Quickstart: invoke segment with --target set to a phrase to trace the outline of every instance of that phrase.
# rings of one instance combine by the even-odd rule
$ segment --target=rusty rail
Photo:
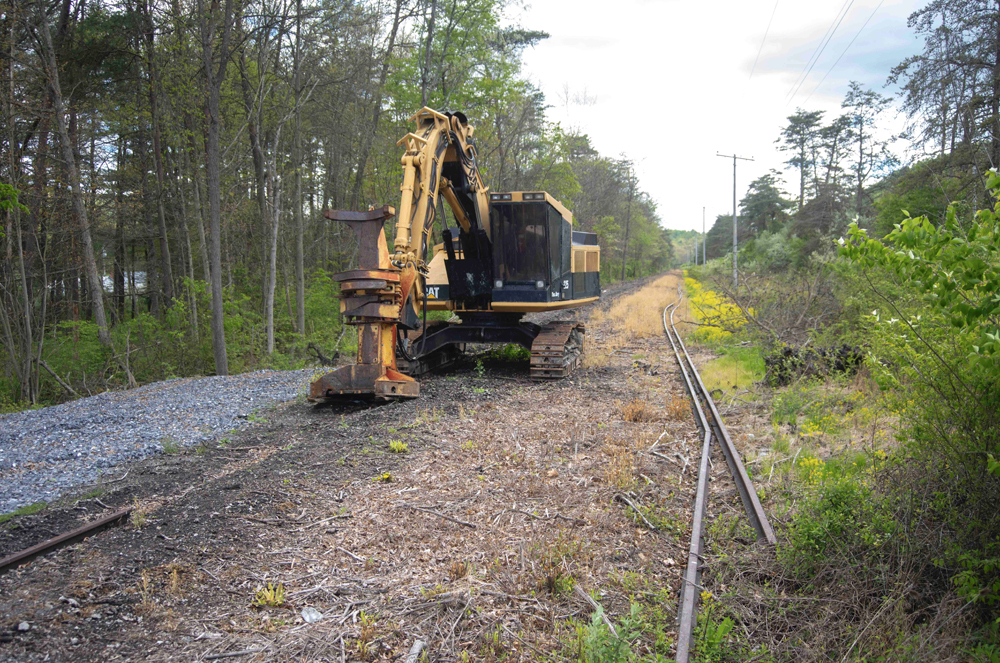
[[[765,512],[715,404],[699,375],[675,326],[673,317],[679,301],[664,308],[662,316],[664,331],[674,352],[687,390],[692,400],[699,429],[704,433],[693,516],[691,540],[680,600],[678,633],[675,663],[689,663],[701,590],[701,566],[703,559],[704,518],[708,495],[709,461],[712,439],[719,442],[749,519],[759,538],[774,546],[776,539]]]
[[[28,563],[37,557],[75,543],[128,519],[131,514],[132,508],[125,508],[75,529],[40,543],[0,560],[0,574]]]

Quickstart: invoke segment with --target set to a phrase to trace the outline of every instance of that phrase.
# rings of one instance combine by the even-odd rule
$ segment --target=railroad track
[[[680,296],[678,301],[667,306],[662,313],[663,328],[677,359],[685,386],[693,402],[696,420],[703,437],[696,492],[690,545],[681,594],[675,663],[689,663],[701,590],[701,568],[703,557],[704,520],[707,503],[711,453],[713,442],[720,446],[750,522],[757,534],[758,540],[774,546],[776,538],[751,481],[713,400],[701,379],[674,324],[674,314],[680,302]]]
[[[125,508],[47,540],[4,558],[0,560],[0,574],[28,563],[40,556],[81,541],[84,539],[127,521],[132,513],[132,508]]]

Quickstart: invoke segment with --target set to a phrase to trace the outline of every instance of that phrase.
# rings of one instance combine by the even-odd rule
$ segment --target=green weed
[[[259,607],[281,607],[285,602],[285,590],[281,582],[275,585],[269,582],[266,587],[258,589],[253,600],[253,605]]]
[[[180,451],[180,447],[176,440],[171,436],[168,435],[163,437],[160,441],[163,452],[168,455],[174,455]]]
[[[604,610],[599,606],[592,616],[590,623],[577,628],[576,649],[575,653],[581,663],[627,663],[634,660],[632,645],[642,635],[640,615],[640,607],[632,603],[629,616],[622,619],[617,628],[618,633],[617,638],[604,622]]]
[[[705,663],[712,663],[723,660],[724,648],[734,625],[732,620],[727,616],[719,620],[720,607],[710,592],[704,590],[701,594],[702,602],[697,621],[695,632],[695,641],[699,660]]]
[[[17,516],[23,516],[32,515],[41,511],[47,506],[47,502],[40,501],[20,508],[12,512],[0,515],[0,524],[4,523]]]
[[[514,343],[492,348],[486,355],[489,359],[497,362],[510,363],[525,362],[530,360],[530,351],[519,344]]]

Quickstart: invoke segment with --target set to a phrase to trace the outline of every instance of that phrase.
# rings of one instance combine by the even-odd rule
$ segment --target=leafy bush
[[[706,289],[695,279],[686,276],[684,282],[685,288],[692,312],[702,326],[698,327],[694,333],[696,339],[709,344],[716,344],[730,337],[747,323],[746,317],[739,307],[714,291]],[[753,314],[752,310],[748,313]]]
[[[870,553],[879,551],[896,529],[896,524],[884,501],[876,496],[868,485],[853,477],[844,477],[824,483],[824,464],[822,460],[808,456],[801,461],[807,484],[819,484],[807,502],[800,509],[788,532],[788,543],[780,548],[779,555],[786,564],[801,573],[808,574],[821,562],[826,560],[831,548],[859,550]]]
[[[639,613],[641,609],[634,603],[630,607],[630,615],[619,623],[617,638],[603,621],[604,615],[602,606],[593,613],[590,624],[578,628],[578,654],[580,663],[626,663],[635,660],[630,644],[641,636]]]
[[[893,456],[897,463],[882,490],[907,508],[898,512],[901,539],[910,551],[933,557],[935,567],[950,576],[958,595],[976,609],[979,626],[996,625],[996,605],[1000,598],[1000,478],[992,471],[994,459],[1000,456],[1000,293],[1000,206],[967,216],[959,205],[951,205],[941,220],[910,216],[904,209],[899,223],[880,241],[852,223],[840,250],[856,280],[848,296],[858,313],[859,332],[870,346],[868,367],[900,415],[900,447]],[[1000,194],[1000,177],[991,170],[987,184],[995,201]],[[921,534],[928,526],[942,532],[933,541]],[[863,515],[865,504],[854,507]]]

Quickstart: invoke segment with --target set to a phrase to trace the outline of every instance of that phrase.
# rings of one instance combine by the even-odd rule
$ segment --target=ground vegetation
[[[689,271],[692,322],[688,335],[710,358],[705,365],[742,441],[748,463],[780,532],[776,553],[741,546],[741,529],[719,516],[713,525],[708,632],[731,620],[721,644],[706,640],[704,660],[775,660],[994,661],[1000,658],[998,549],[1000,529],[995,507],[1000,489],[998,394],[1000,390],[997,203],[1000,181],[996,174],[996,12],[992,4],[933,1],[910,18],[925,50],[894,68],[889,80],[902,86],[900,103],[912,122],[903,136],[888,137],[878,128],[891,108],[890,99],[852,83],[843,103],[843,115],[825,126],[821,114],[797,110],[778,139],[799,179],[790,196],[774,177],[772,194],[757,180],[743,199],[740,211],[739,287],[732,282],[732,217],[721,215],[708,235],[708,262]],[[905,144],[916,158],[901,168],[894,152]],[[759,212],[763,194],[773,199],[772,215]]]

